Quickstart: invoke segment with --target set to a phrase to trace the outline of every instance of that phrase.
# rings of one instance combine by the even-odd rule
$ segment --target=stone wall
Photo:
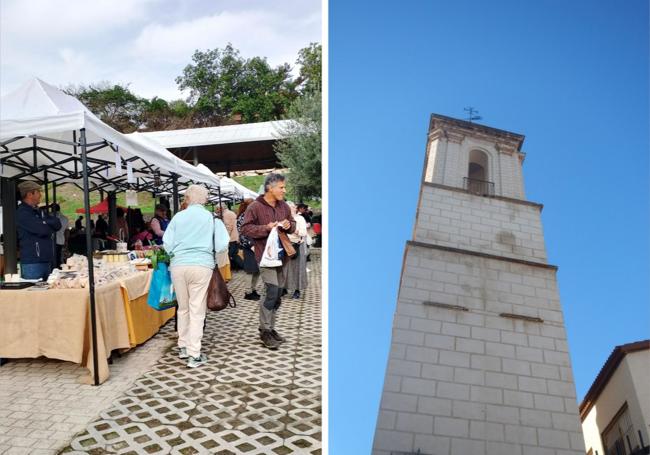
[[[414,240],[418,241],[538,262],[546,262],[546,254],[541,219],[541,205],[517,203],[494,198],[483,197],[452,189],[447,189],[425,184],[422,188],[421,198],[414,231]]]
[[[564,328],[553,268],[536,266],[419,246],[408,245],[393,328],[392,344],[375,439],[373,453],[385,455],[396,452],[448,455],[492,454],[497,455],[571,455],[585,454]],[[500,312],[544,319],[540,322],[501,317]],[[464,306],[467,311],[434,306],[430,303]]]

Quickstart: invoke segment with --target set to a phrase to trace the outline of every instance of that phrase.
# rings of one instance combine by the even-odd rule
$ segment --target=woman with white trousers
[[[215,265],[215,254],[228,249],[229,237],[223,222],[203,207],[208,197],[208,190],[200,185],[191,185],[186,189],[184,202],[188,207],[175,215],[164,232],[163,243],[165,249],[171,257],[170,270],[178,304],[177,317],[179,358],[188,360],[187,367],[194,368],[207,363],[207,356],[201,352],[201,343],[207,307],[206,301],[208,288]]]

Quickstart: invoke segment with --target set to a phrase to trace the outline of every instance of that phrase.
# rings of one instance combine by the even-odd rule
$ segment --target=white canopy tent
[[[113,193],[108,205],[115,209],[115,190],[129,188],[156,192],[163,181],[172,182],[174,194],[174,209],[178,207],[178,184],[196,180],[218,188],[219,182],[215,175],[210,176],[179,159],[165,149],[120,133],[102,122],[75,98],[38,79],[33,79],[17,90],[0,98],[0,162],[6,271],[15,274],[17,258],[15,216],[16,204],[16,184],[18,180],[36,180],[43,183],[72,183],[83,189],[86,226],[86,246],[89,270],[89,289],[95,385],[99,384],[97,358],[94,276],[91,233],[89,192],[93,190],[105,190]]]
[[[81,178],[80,170],[82,134],[84,130],[90,182],[109,190],[117,189],[119,182],[137,184],[137,179],[157,172],[178,173],[179,160],[168,152],[164,154],[143,145],[118,132],[101,121],[75,98],[38,79],[33,79],[20,88],[0,99],[0,177],[31,179],[53,182],[79,182]]]
[[[258,193],[254,192],[243,185],[228,177],[219,177],[220,189],[221,194],[230,195],[234,195],[236,199],[245,199],[250,198],[254,199],[258,197]],[[208,167],[202,164],[198,164],[196,167],[202,170],[203,173],[210,174],[217,177]]]

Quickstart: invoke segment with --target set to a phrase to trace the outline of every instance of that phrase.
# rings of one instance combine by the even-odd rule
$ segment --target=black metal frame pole
[[[45,211],[49,214],[51,211],[49,205],[49,188],[48,190],[49,183],[47,170],[44,170],[43,173],[44,177],[43,180],[45,191]],[[52,246],[52,254],[51,269],[58,267],[58,261],[56,255],[56,237],[57,233],[53,232],[50,237],[50,239]]]
[[[178,213],[179,209],[179,203],[178,184],[177,175],[174,174],[172,178],[173,189],[173,193],[172,197],[173,201],[173,208],[174,214]]]
[[[57,203],[57,195],[56,190],[57,186],[57,182],[53,182],[52,184],[53,200],[54,203]]]
[[[179,212],[179,205],[178,182],[178,178],[176,174],[172,174],[172,181],[173,191],[172,196],[174,212],[174,215]],[[177,331],[178,329],[178,306],[177,302],[174,306],[174,330]]]
[[[107,192],[108,204],[108,218],[109,230],[110,234],[115,237],[120,238],[120,234],[117,227],[117,211],[116,196],[116,192]],[[113,242],[111,240],[111,248],[114,248]]]
[[[97,338],[96,313],[95,290],[92,239],[90,225],[90,210],[89,187],[87,156],[86,133],[84,127],[80,131],[82,167],[84,198],[84,205],[86,221],[86,243],[88,266],[89,291],[91,326],[92,350],[93,359],[94,381],[95,386],[99,385],[98,361]]]
[[[46,211],[50,212],[49,211],[49,193],[48,189],[49,183],[47,174],[47,170],[45,170],[44,172],[43,170],[44,178],[45,195],[45,199]]]
[[[0,178],[3,218],[4,260],[5,258],[5,273],[9,273],[13,274],[17,273],[17,246],[16,213],[17,206],[16,191],[16,181],[8,178]]]

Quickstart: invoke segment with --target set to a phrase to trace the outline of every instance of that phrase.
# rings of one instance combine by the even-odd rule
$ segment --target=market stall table
[[[152,270],[145,272],[141,272],[126,278],[121,281],[130,342],[132,347],[143,343],[156,334],[163,325],[176,314],[173,308],[162,311],[158,311],[154,309],[147,304],[148,293],[152,275]]]
[[[0,358],[36,358],[41,356],[68,361],[83,365],[90,370],[90,375],[82,380],[86,383],[92,383],[93,367],[88,289],[65,289],[31,290],[27,289],[23,290],[0,290]],[[108,359],[112,350],[130,348],[129,335],[125,308],[120,282],[112,282],[95,288],[97,315],[97,343],[99,383],[109,378]]]

